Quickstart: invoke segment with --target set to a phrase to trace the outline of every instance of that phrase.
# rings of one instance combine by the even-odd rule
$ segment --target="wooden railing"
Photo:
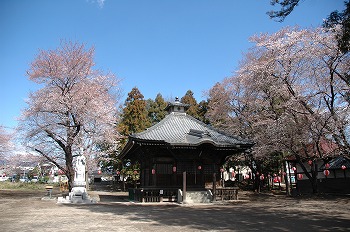
[[[177,202],[177,197],[178,189],[172,189],[146,188],[142,188],[138,189],[129,189],[129,200],[137,201],[142,202]]]
[[[129,200],[133,201],[144,202],[177,202],[178,198],[178,189],[172,188],[140,188],[138,189],[129,189]],[[238,200],[238,194],[239,188],[237,187],[229,187],[225,188],[216,188],[215,193],[215,200]]]
[[[238,200],[238,192],[239,188],[237,187],[228,187],[226,188],[216,188],[215,197],[216,195],[216,200]]]

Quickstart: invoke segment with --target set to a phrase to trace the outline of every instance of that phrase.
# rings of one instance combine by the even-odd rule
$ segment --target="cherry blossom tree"
[[[1,125],[0,128],[0,160],[6,159],[5,158],[6,154],[10,151],[11,145],[11,135],[5,131],[5,130]]]
[[[73,187],[74,171],[73,167],[74,157],[81,154],[85,155],[88,159],[98,157],[99,153],[96,145],[103,143],[115,144],[109,148],[118,147],[115,125],[117,120],[118,88],[119,80],[111,73],[105,74],[98,70],[93,69],[94,48],[88,48],[83,44],[68,42],[62,42],[59,48],[52,50],[40,50],[27,72],[30,80],[39,84],[42,88],[30,94],[27,101],[28,107],[23,111],[19,131],[21,131],[27,148],[40,154],[53,163],[65,173],[69,180],[69,190]]]
[[[0,126],[0,169],[6,172],[7,173],[9,173],[10,169],[9,166],[10,156],[12,153],[13,149],[12,136],[13,138],[12,134],[8,133],[3,126]],[[4,173],[0,173],[1,174],[3,174]]]
[[[338,145],[348,152],[350,148],[347,133],[349,102],[347,98],[349,91],[349,55],[341,52],[337,45],[336,37],[338,28],[327,30],[320,28],[305,30],[299,30],[286,28],[270,36],[266,35],[252,38],[252,41],[256,42],[258,51],[263,54],[263,58],[242,68],[242,74],[246,75],[248,70],[254,72],[255,79],[256,83],[269,83],[273,90],[281,94],[273,93],[273,98],[277,96],[280,100],[280,106],[284,111],[295,115],[299,115],[311,122],[309,130],[313,132],[314,136],[320,138],[328,135],[332,137]]]
[[[241,130],[241,134],[245,134],[256,141],[254,152],[256,157],[268,155],[275,152],[281,152],[294,156],[304,169],[306,175],[311,181],[315,191],[317,191],[316,173],[317,167],[313,167],[311,175],[302,164],[302,158],[327,158],[328,154],[320,149],[322,141],[326,138],[331,139],[339,149],[345,152],[350,152],[348,131],[349,127],[348,115],[349,111],[349,54],[342,52],[337,45],[337,35],[340,28],[335,27],[330,29],[318,28],[300,30],[296,28],[285,28],[273,34],[264,34],[252,37],[251,41],[256,44],[245,56],[236,75],[223,81],[224,91],[216,91],[219,93],[231,96],[222,99],[230,106],[230,114],[224,113],[231,119],[226,121],[226,127]],[[307,148],[309,144],[314,144],[314,148],[311,152]],[[209,108],[215,108],[214,102],[209,102]]]

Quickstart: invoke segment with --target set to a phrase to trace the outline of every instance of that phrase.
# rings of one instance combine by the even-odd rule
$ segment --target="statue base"
[[[68,196],[64,197],[58,197],[57,202],[58,203],[65,203],[82,204],[88,204],[95,203],[97,202],[88,196],[90,195],[88,195],[85,187],[73,187],[71,191]]]

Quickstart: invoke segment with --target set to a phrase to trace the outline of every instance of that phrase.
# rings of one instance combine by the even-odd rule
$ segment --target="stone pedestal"
[[[69,199],[74,203],[81,203],[86,200],[88,200],[88,195],[85,187],[73,187],[70,193],[69,194]]]

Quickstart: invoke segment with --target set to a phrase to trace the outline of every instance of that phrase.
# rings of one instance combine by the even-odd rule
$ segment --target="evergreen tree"
[[[206,114],[208,110],[208,101],[202,100],[198,105],[198,112],[199,120],[200,120],[206,124],[209,124],[209,120],[206,116]]]
[[[153,125],[159,122],[166,116],[166,112],[165,109],[167,105],[167,104],[164,99],[160,93],[158,93],[154,101],[152,99],[148,99],[147,102],[147,104],[148,116],[152,125]]]
[[[194,93],[190,90],[188,90],[185,95],[181,98],[181,102],[185,104],[188,104],[189,106],[188,111],[187,109],[186,113],[199,120],[200,120],[199,111],[199,106],[196,100],[193,95]]]
[[[350,48],[349,42],[350,40],[350,1],[345,1],[344,4],[345,4],[345,8],[343,12],[340,12],[336,11],[332,12],[324,22],[323,25],[324,27],[331,28],[337,25],[341,25],[342,29],[339,33],[338,36],[338,46],[341,50],[343,53],[349,52]]]
[[[151,125],[150,121],[147,114],[146,106],[146,102],[143,96],[137,87],[134,87],[129,93],[124,105],[123,111],[120,122],[118,126],[118,129],[121,134],[125,136],[143,131]]]
[[[299,4],[300,0],[285,0],[281,1],[277,0],[271,0],[270,2],[272,6],[279,5],[281,6],[281,9],[277,11],[270,11],[266,13],[271,17],[269,18],[274,18],[278,20],[276,21],[283,22],[286,17],[293,11],[295,7]]]
[[[208,100],[206,117],[210,122],[211,125],[219,129],[224,130],[228,130],[229,124],[231,120],[229,115],[232,110],[230,103],[231,99],[229,98],[231,97],[229,91],[225,89],[225,84],[227,83],[223,82],[225,83],[217,83],[209,90],[208,95]],[[235,91],[236,94],[239,91]]]

